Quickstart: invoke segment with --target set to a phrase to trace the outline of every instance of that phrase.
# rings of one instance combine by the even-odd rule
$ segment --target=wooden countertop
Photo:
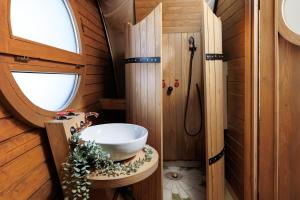
[[[90,175],[88,178],[92,183],[91,187],[94,188],[117,188],[134,184],[143,180],[147,178],[153,174],[156,170],[158,166],[159,160],[158,152],[154,149],[152,147],[153,151],[152,158],[150,162],[145,162],[138,170],[138,171],[129,175],[122,175],[114,177],[111,176],[111,177],[99,175]],[[133,162],[136,160],[144,158],[145,154],[146,153],[142,150],[133,158],[129,160],[123,162],[127,163]]]

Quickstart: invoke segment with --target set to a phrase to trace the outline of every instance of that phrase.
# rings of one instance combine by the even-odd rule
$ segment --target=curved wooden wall
[[[60,191],[50,150],[45,131],[28,126],[17,119],[8,112],[2,104],[0,104],[0,199],[38,199],[59,199]],[[77,0],[82,26],[84,30],[84,37],[81,42],[85,45],[86,52],[85,57],[87,77],[85,83],[85,89],[82,95],[82,101],[81,106],[76,109],[87,110],[96,110],[99,98],[105,95],[109,95],[114,90],[113,79],[111,71],[111,65],[109,55],[102,24],[98,11],[96,1],[92,0]]]
[[[134,192],[136,199],[151,200],[162,200],[162,63],[137,63],[135,64],[125,64],[126,83],[127,122],[131,123],[138,124],[147,128],[149,133],[147,143],[154,147],[158,152],[160,157],[160,161],[158,169],[151,177],[140,183],[134,185]],[[162,44],[162,18],[161,3],[144,19],[139,23],[133,26],[129,24],[127,27],[126,50],[126,58],[143,57],[161,57],[162,52],[161,48]]]
[[[251,199],[250,183],[253,176],[251,162],[251,151],[253,150],[251,146],[251,138],[253,135],[251,128],[252,118],[252,112],[251,108],[252,104],[252,82],[251,53],[251,7],[250,9],[251,2],[244,0],[219,0],[217,7],[217,15],[222,19],[223,41],[223,50],[228,69],[227,85],[228,97],[227,101],[228,111],[227,115],[228,123],[228,129],[225,135],[225,145],[226,149],[225,164],[225,172],[226,178],[232,187],[234,191],[240,199]]]

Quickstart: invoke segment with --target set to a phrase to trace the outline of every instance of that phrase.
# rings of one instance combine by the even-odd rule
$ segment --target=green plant
[[[112,176],[129,175],[136,172],[140,166],[147,162],[151,161],[152,157],[153,151],[151,147],[147,145],[144,148],[145,153],[145,157],[131,163],[125,164],[118,162],[114,162],[109,158],[110,156],[102,149],[100,145],[95,144],[95,142],[81,142],[78,133],[74,133],[70,140],[70,152],[67,159],[66,163],[63,163],[63,167],[62,186],[64,193],[66,199],[71,199],[75,200],[80,199],[89,199],[89,188],[91,184],[87,177],[92,173],[96,175]]]

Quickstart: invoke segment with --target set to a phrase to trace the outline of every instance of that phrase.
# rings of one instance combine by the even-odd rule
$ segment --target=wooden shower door
[[[126,58],[128,63],[125,65],[126,81],[126,102],[127,122],[140,125],[146,128],[149,134],[147,143],[153,147],[158,151],[160,158],[158,169],[152,176],[145,180],[134,185],[134,195],[137,200],[162,200],[162,63],[157,59],[161,59],[162,35],[162,7],[160,3],[147,17],[137,24],[135,25],[128,24],[126,31]]]
[[[223,94],[223,63],[221,58],[222,50],[222,27],[221,20],[215,16],[207,4],[203,1],[203,40],[203,46],[205,55],[204,68],[204,104],[205,110],[206,158],[206,172],[207,200],[224,200],[224,190],[225,186],[224,179],[224,128],[223,115],[224,111],[223,109],[224,105]]]

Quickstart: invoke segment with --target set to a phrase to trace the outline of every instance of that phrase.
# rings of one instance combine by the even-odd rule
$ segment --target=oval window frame
[[[278,26],[280,35],[290,42],[299,46],[300,46],[300,34],[295,33],[294,31],[290,29],[290,27],[286,24],[283,13],[283,5],[285,1],[286,0],[279,0],[277,1],[278,3]]]
[[[85,71],[84,54],[85,50],[82,44],[83,30],[78,28],[81,21],[76,4],[75,0],[69,0],[68,5],[74,21],[75,28],[77,32],[80,53],[78,54],[46,45],[13,36],[10,25],[10,0],[0,2],[0,11],[2,6],[7,9],[3,16],[6,16],[2,22],[0,19],[0,25],[7,25],[8,29],[1,32],[0,33],[7,37],[4,44],[0,45],[0,52],[8,55],[0,55],[1,62],[0,73],[0,81],[1,101],[8,110],[17,117],[29,124],[38,127],[45,128],[45,122],[51,120],[55,117],[56,112],[43,109],[32,103],[23,93],[12,75],[12,71],[20,70],[20,72],[25,71],[52,73],[72,73],[78,75],[78,81],[76,91],[70,103],[66,108],[79,108],[81,101],[81,95],[84,88],[84,83],[86,75]],[[15,58],[16,55],[25,55],[14,51],[9,51],[8,46],[12,45],[11,40],[28,44],[28,48],[33,47],[48,51],[50,50],[49,54],[55,54],[52,57],[47,55],[37,56],[31,52],[27,52],[26,48],[21,51],[26,51],[26,55],[29,59],[28,63],[17,62]],[[34,70],[37,66],[40,70],[34,71]],[[66,58],[63,56],[69,56]]]

